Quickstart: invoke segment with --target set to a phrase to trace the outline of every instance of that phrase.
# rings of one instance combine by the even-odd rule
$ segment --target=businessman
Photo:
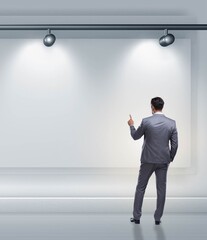
[[[154,214],[155,224],[158,225],[161,223],[161,216],[162,218],[165,202],[166,194],[166,190],[167,172],[169,164],[173,161],[177,151],[178,145],[178,137],[176,125],[175,121],[171,119],[166,117],[162,112],[164,105],[163,99],[159,97],[154,97],[156,98],[151,99],[151,104],[152,116],[143,119],[139,127],[135,129],[133,120],[131,114],[128,123],[130,127],[131,136],[135,140],[137,140],[144,136],[144,141],[142,149],[141,158],[141,162],[138,180],[138,183],[136,189],[134,201],[133,217],[129,220],[136,224],[140,224],[140,220],[142,213],[142,205],[146,187],[147,187],[148,181],[152,174],[155,173],[156,179],[157,196],[157,200],[156,209]]]

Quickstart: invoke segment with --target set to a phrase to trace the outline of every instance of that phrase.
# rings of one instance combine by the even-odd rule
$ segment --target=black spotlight
[[[51,33],[51,31],[52,30],[48,29],[48,34],[44,37],[43,42],[45,46],[49,47],[53,45],[55,43],[56,39],[55,35]]]
[[[162,36],[159,40],[160,45],[163,47],[165,47],[171,45],[175,40],[175,39],[174,35],[170,34],[169,34],[167,29],[165,29],[164,32],[164,36]]]

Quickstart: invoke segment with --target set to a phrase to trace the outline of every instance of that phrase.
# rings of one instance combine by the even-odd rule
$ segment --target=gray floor
[[[142,217],[141,224],[137,225],[128,221],[131,215],[127,214],[0,214],[0,240],[15,239],[36,239],[41,240],[52,239],[63,240],[61,239],[80,240],[84,239],[97,240],[111,239],[123,240],[121,239],[130,240],[154,240],[174,240],[184,239],[202,240],[207,239],[207,214],[165,214],[162,220],[162,224],[159,226],[155,226],[153,218],[151,214],[146,214]]]

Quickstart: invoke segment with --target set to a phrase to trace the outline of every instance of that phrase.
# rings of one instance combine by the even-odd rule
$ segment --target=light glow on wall
[[[0,143],[0,167],[34,167],[121,168],[136,168],[140,156],[142,141],[134,142],[130,137],[127,124],[128,116],[131,112],[138,126],[142,118],[150,115],[150,98],[157,96],[162,96],[166,102],[165,111],[166,115],[176,119],[179,132],[179,140],[181,147],[173,167],[189,167],[191,158],[189,150],[191,146],[191,75],[190,54],[191,44],[189,40],[176,39],[176,43],[167,48],[161,47],[156,40],[128,39],[61,39],[51,48],[47,48],[40,42],[28,40],[6,40],[2,39],[0,44],[2,69],[0,73],[0,132],[1,136]]]

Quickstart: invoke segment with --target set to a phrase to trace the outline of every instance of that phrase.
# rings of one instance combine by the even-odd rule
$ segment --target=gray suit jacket
[[[168,118],[163,114],[155,114],[150,117],[144,118],[141,123],[141,124],[136,131],[135,126],[130,126],[131,135],[134,140],[140,139],[144,135],[144,140],[141,157],[141,162],[146,163],[167,163],[172,162],[176,154],[178,146],[178,136],[176,127],[176,123],[173,119]]]

